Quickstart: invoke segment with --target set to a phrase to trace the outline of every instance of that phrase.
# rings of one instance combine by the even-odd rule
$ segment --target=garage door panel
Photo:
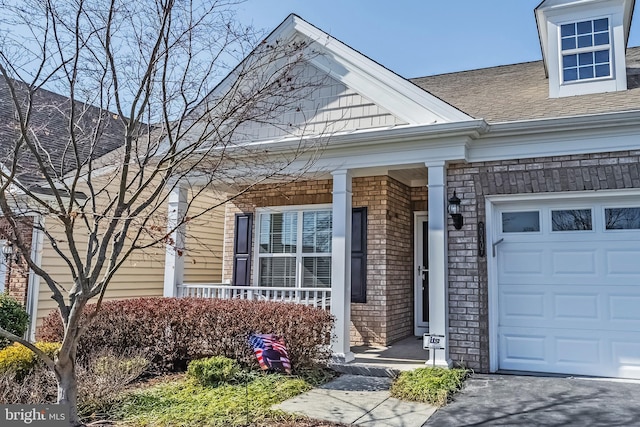
[[[592,289],[578,285],[564,286],[500,286],[499,291],[499,308],[498,327],[508,326],[548,328],[556,328],[601,330],[640,331],[640,287],[631,288],[616,286],[603,287]]]
[[[527,363],[533,363],[542,366],[546,365],[548,357],[547,352],[546,345],[547,337],[543,334],[532,334],[528,330],[521,331],[517,329],[512,329],[501,334],[500,341],[500,349],[506,363],[520,364]]]
[[[615,204],[616,199],[607,197],[568,201],[554,200],[536,203],[536,209],[540,214],[540,228],[534,232],[498,232],[496,241],[502,240],[497,249],[495,272],[498,311],[497,331],[498,364],[500,369],[630,378],[640,379],[640,229],[608,230],[604,218],[606,208]],[[550,220],[553,212],[573,209],[590,209],[593,214],[593,223],[589,230],[554,231]],[[528,202],[514,202],[500,206],[498,218],[503,218],[504,212],[523,212]]]
[[[640,251],[614,249],[606,250],[606,274],[611,277],[625,280],[636,281],[640,280]],[[634,244],[638,245],[638,241]]]
[[[554,303],[554,312],[551,321],[565,321],[576,320],[583,321],[587,320],[596,321],[603,321],[602,314],[599,309],[599,301],[600,295],[596,293],[586,294],[588,293],[571,293],[563,294],[557,293],[553,295]]]
[[[616,376],[627,378],[640,378],[640,336],[639,339],[635,341],[625,341],[613,339],[612,343],[612,358],[619,371]]]
[[[599,364],[602,362],[601,351],[601,341],[599,338],[587,337],[579,338],[574,336],[573,331],[571,336],[567,337],[560,336],[555,338],[554,342],[555,348],[555,362],[559,365],[567,365],[572,366],[578,364]]]
[[[521,284],[550,285],[564,284],[597,285],[603,283],[605,267],[597,261],[603,256],[598,250],[592,249],[579,251],[573,250],[552,248],[539,243],[518,243],[501,246],[498,255],[498,279],[500,284],[507,283],[515,285]],[[529,249],[533,246],[541,246],[539,250],[533,251]]]
[[[544,249],[530,250],[523,245],[509,245],[500,248],[501,254],[501,259],[505,260],[501,264],[501,269],[500,274],[505,277],[513,275],[530,275],[538,277],[544,274],[543,268],[544,262]]]
[[[597,249],[579,251],[567,249],[550,249],[551,261],[551,269],[550,273],[555,276],[561,276],[565,275],[576,276],[597,276],[596,266],[597,267],[596,261]]]
[[[502,355],[500,363],[500,369],[601,376],[632,378],[640,378],[640,332],[631,333],[584,331],[561,329],[551,330],[527,328],[502,328],[499,337],[499,350]]]
[[[612,321],[630,322],[636,328],[640,331],[640,295],[633,296],[628,294],[613,295],[609,296],[609,316]],[[635,291],[640,293],[640,289]]]
[[[545,305],[544,301],[545,293],[538,290],[528,292],[524,291],[518,291],[510,292],[506,290],[500,293],[500,305],[504,308],[501,310],[500,323],[509,323],[509,320],[515,321],[519,319],[526,322],[537,321],[543,321],[545,317],[544,309]]]

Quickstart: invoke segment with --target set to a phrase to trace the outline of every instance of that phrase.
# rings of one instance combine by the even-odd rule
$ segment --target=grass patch
[[[204,386],[191,378],[183,377],[132,392],[124,396],[121,407],[115,416],[127,425],[142,426],[236,426],[258,423],[267,419],[288,419],[292,417],[281,412],[270,410],[271,406],[310,389],[312,385],[305,379],[274,374],[265,375],[257,374],[252,378],[248,378],[247,384],[221,384],[216,387]]]
[[[392,396],[399,399],[412,401],[423,402],[438,406],[442,406],[448,402],[455,393],[461,389],[464,381],[471,373],[465,369],[447,369],[435,367],[425,367],[401,373],[397,379],[393,383],[390,391]]]

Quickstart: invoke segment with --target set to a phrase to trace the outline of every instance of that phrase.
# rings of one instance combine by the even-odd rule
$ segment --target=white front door
[[[428,247],[428,217],[426,212],[416,212],[415,216],[414,235],[414,316],[415,320],[414,325],[414,333],[417,337],[428,332],[429,318],[429,294],[428,285],[429,275],[428,270],[429,266]]]
[[[494,301],[497,305],[497,348],[499,369],[586,375],[640,379],[640,203],[626,198],[602,198],[560,199],[543,201],[507,203],[497,206],[495,213],[494,251],[489,248],[489,256],[495,267]]]

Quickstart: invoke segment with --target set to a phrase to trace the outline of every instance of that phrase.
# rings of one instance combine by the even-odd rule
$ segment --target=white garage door
[[[494,215],[497,225],[497,240],[503,239],[495,248],[495,266],[497,285],[497,345],[499,369],[630,378],[640,378],[640,202],[636,196],[635,203],[625,203],[622,199],[574,200],[563,200],[529,203],[522,202],[498,205]]]

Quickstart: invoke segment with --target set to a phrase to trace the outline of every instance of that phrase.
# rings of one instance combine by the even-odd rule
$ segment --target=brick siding
[[[14,298],[24,306],[27,304],[29,273],[29,267],[25,260],[24,256],[19,256],[17,263],[15,260],[15,252],[11,260],[8,262],[6,272],[4,287],[6,293]],[[22,239],[30,250],[32,241],[32,218],[28,217],[23,217],[18,224]],[[13,236],[13,232],[6,219],[0,218],[0,240],[7,240]]]
[[[462,201],[461,208],[464,219],[464,225],[461,230],[455,230],[449,220],[448,248],[449,262],[449,347],[452,360],[481,372],[489,372],[488,292],[487,259],[478,256],[477,239],[477,224],[481,221],[486,223],[485,196],[501,194],[524,194],[592,190],[614,190],[628,188],[640,188],[640,150],[619,152],[487,162],[453,164],[449,166],[447,180],[449,191],[455,190]]]
[[[350,337],[352,345],[365,344],[387,344],[410,335],[413,328],[413,222],[412,206],[419,206],[421,211],[426,200],[426,188],[412,189],[387,176],[374,176],[353,178],[353,207],[367,207],[368,222],[367,227],[368,246],[367,251],[367,303],[354,303],[351,307],[352,324]],[[225,220],[223,271],[223,280],[228,281],[232,280],[234,226],[235,214],[239,212],[255,212],[256,207],[277,206],[289,206],[332,203],[332,180],[317,180],[315,181],[297,182],[274,188],[261,187],[227,204]]]

